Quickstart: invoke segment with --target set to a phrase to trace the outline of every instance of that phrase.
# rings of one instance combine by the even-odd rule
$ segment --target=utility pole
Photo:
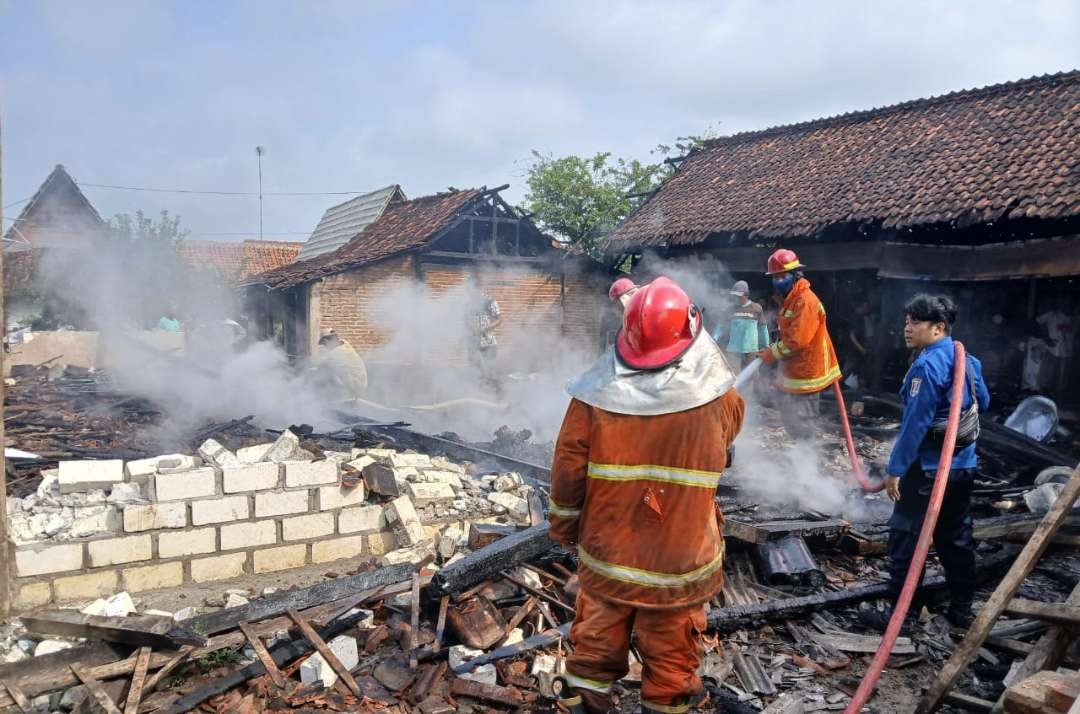
[[[6,497],[6,457],[0,451],[0,618],[4,618],[10,613],[11,601],[11,576],[13,571],[12,558],[12,549],[9,543]],[[0,335],[6,334],[6,320],[4,308],[4,245],[0,241]],[[4,444],[4,396],[3,369],[5,359],[0,346],[0,445]],[[2,119],[0,116],[0,238],[3,234]]]
[[[262,157],[265,152],[265,148],[261,146],[256,146],[255,149],[258,159],[259,202],[259,238],[261,242],[263,239],[263,200],[262,177],[262,172],[261,163]]]

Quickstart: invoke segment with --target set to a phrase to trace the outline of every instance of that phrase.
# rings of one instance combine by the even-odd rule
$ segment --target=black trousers
[[[975,473],[975,469],[960,469],[951,472],[933,538],[934,547],[945,570],[946,582],[954,605],[971,604],[975,589],[975,546],[971,508],[971,495]],[[888,543],[889,567],[889,595],[894,600],[898,597],[911,562],[927,510],[935,472],[924,472],[916,463],[901,480],[900,487],[901,496],[889,521],[890,530]],[[918,590],[913,605],[921,607],[924,602]]]

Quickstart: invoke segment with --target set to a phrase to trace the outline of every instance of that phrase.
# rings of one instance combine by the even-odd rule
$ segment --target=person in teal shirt
[[[725,350],[728,354],[729,363],[735,370],[740,370],[751,362],[761,350],[769,346],[768,329],[762,306],[749,299],[749,288],[747,282],[739,280],[733,286],[729,293],[738,299],[726,330],[727,338]],[[723,324],[713,337],[718,343],[723,344]]]

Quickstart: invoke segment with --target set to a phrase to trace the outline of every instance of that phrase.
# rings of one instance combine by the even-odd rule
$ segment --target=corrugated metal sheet
[[[391,201],[404,201],[405,197],[399,185],[395,184],[351,199],[326,210],[312,235],[304,244],[297,258],[298,263],[336,250],[362,231],[379,217]]]

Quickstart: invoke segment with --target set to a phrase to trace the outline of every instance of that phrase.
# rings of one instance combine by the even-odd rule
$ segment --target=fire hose
[[[874,690],[901,629],[916,590],[919,585],[945,493],[953,456],[964,394],[966,355],[963,345],[954,341],[954,364],[950,406],[945,437],[926,514],[912,560],[900,594],[881,642],[855,694],[843,714],[857,714],[869,699]],[[850,430],[848,430],[849,450],[851,442]]]

